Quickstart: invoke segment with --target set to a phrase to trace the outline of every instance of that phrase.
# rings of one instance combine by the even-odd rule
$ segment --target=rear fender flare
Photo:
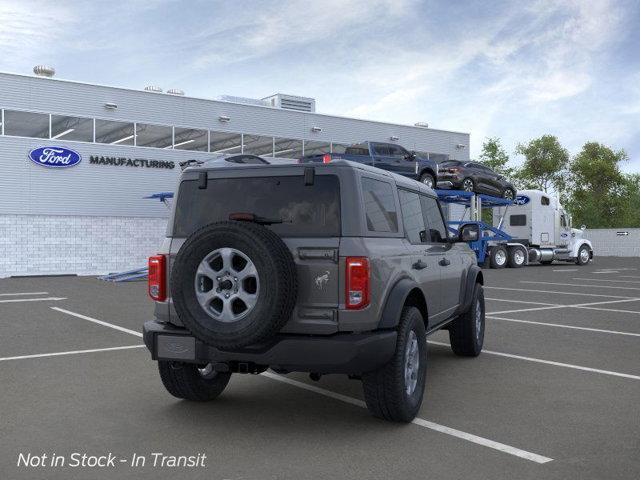
[[[484,284],[483,274],[481,268],[476,265],[471,265],[467,273],[466,278],[463,282],[463,288],[461,291],[459,313],[464,313],[469,309],[473,297],[473,293],[476,283]]]
[[[408,298],[412,291],[418,290],[424,301],[424,296],[418,284],[414,281],[408,278],[402,278],[393,286],[387,297],[380,320],[378,324],[378,329],[386,329],[395,328],[398,324],[403,308]],[[426,328],[428,322],[426,312],[422,311]],[[426,300],[424,304],[426,307]]]

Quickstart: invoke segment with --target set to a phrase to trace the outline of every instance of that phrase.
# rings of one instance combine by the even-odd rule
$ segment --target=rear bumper
[[[395,350],[397,335],[396,331],[380,331],[362,334],[354,334],[346,333],[324,336],[278,335],[268,344],[231,351],[222,350],[206,344],[192,336],[188,330],[156,321],[149,321],[144,324],[143,331],[144,341],[154,360],[166,360],[201,364],[214,363],[239,363],[270,367],[290,371],[330,373],[360,374],[377,369],[389,361]]]

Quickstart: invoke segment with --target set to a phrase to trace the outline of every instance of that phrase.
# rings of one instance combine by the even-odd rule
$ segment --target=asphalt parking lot
[[[484,352],[476,360],[454,357],[444,331],[430,337],[426,397],[419,416],[412,425],[391,424],[371,417],[363,407],[360,382],[337,376],[326,376],[314,383],[302,374],[234,375],[225,393],[213,403],[195,404],[173,398],[163,389],[155,366],[138,336],[143,322],[153,315],[145,283],[112,284],[86,277],[0,279],[0,479],[76,478],[343,479],[437,478],[442,479],[629,479],[640,477],[640,259],[600,258],[584,268],[571,264],[485,271],[488,316]],[[126,461],[134,454],[148,457],[145,467],[133,467],[130,461],[103,468],[17,467],[19,453],[69,455],[75,451],[102,456],[110,452]],[[206,466],[189,468],[151,467],[149,458],[153,452],[175,455],[207,454]]]

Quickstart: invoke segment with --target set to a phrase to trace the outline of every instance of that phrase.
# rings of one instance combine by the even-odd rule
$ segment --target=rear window
[[[398,232],[398,220],[392,186],[389,183],[369,178],[362,178],[362,185],[367,226],[368,230],[373,232],[390,233]]]
[[[345,149],[345,154],[350,155],[360,155],[367,156],[369,155],[369,151],[367,147],[362,145],[358,145],[356,146],[350,146]]]
[[[462,165],[460,161],[450,160],[446,160],[439,163],[439,166],[444,167],[454,167]]]
[[[228,220],[231,213],[249,213],[269,219],[281,219],[283,223],[276,223],[266,226],[282,237],[331,237],[340,235],[340,202],[339,179],[334,175],[316,175],[313,185],[305,186],[303,176],[295,176],[215,179],[209,179],[207,189],[198,189],[198,180],[186,180],[181,183],[175,210],[174,237],[186,237],[197,229],[210,223]]]

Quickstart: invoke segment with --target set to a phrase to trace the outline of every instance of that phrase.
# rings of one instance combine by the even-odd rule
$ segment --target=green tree
[[[507,177],[512,177],[515,172],[514,168],[508,165],[510,158],[506,151],[503,147],[499,138],[497,137],[489,137],[491,138],[486,138],[482,146],[482,152],[479,157],[479,161],[484,165],[490,168],[496,172]]]
[[[547,192],[552,188],[559,194],[565,189],[565,180],[569,159],[569,153],[559,142],[556,136],[550,135],[544,135],[539,138],[531,140],[526,144],[519,144],[516,149],[516,153],[523,155],[525,160],[522,166],[518,171],[521,186],[540,189]]]
[[[623,210],[618,227],[640,228],[640,199],[640,174],[629,174],[624,176],[623,185]]]
[[[638,196],[639,184],[638,179],[630,176],[626,177],[620,170],[620,162],[625,161],[627,156],[624,150],[614,151],[610,148],[597,142],[588,142],[583,147],[579,154],[574,157],[569,167],[570,189],[570,195],[568,205],[575,219],[575,224],[585,224],[593,228],[601,228],[622,226],[626,222],[625,217],[633,213],[633,204],[629,203],[629,198],[634,195]]]

